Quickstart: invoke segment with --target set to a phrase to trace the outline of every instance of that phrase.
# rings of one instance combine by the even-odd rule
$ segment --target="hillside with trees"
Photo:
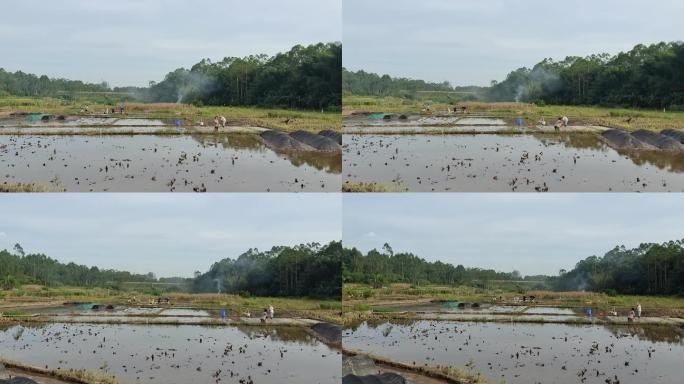
[[[644,243],[635,248],[629,249],[623,246],[617,246],[602,256],[592,256],[578,262],[573,269],[568,271],[562,270],[552,283],[560,291],[572,291],[581,290],[627,294],[672,295],[684,295],[684,240],[666,242],[662,244]]]
[[[550,104],[619,106],[637,108],[684,109],[684,43],[680,42],[662,43],[636,46],[628,52],[622,52],[615,55],[603,54],[596,54],[585,57],[570,56],[559,62],[547,58],[530,68],[521,68],[509,73],[504,81],[493,84],[486,94],[487,101],[520,101]]]
[[[257,106],[308,109],[338,109],[341,105],[341,78],[342,46],[338,43],[320,43],[306,47],[298,45],[287,52],[270,57],[266,55],[254,55],[242,58],[227,57],[217,63],[205,59],[188,69],[180,68],[166,75],[163,81],[151,84],[146,96],[148,102],[182,102],[201,105]]]
[[[212,265],[209,271],[203,274],[197,273],[193,286],[193,292],[231,293],[244,295],[265,296],[284,296],[330,298],[340,298],[342,285],[340,274],[340,258],[342,250],[341,242],[332,242],[326,245],[316,243],[304,244],[292,247],[278,246],[266,251],[251,249],[234,259],[227,258]]]

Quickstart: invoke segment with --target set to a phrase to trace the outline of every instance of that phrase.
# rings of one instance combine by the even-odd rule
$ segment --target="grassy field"
[[[653,315],[661,316],[684,317],[684,297],[627,295],[609,295],[601,293],[587,292],[559,292],[531,289],[522,293],[504,289],[489,288],[485,289],[468,286],[415,286],[407,284],[393,284],[379,288],[358,284],[345,284],[343,291],[343,304],[345,311],[366,311],[372,308],[380,312],[391,312],[393,309],[382,307],[394,304],[428,302],[432,300],[455,300],[480,303],[505,304],[517,303],[515,298],[524,295],[535,295],[535,305],[540,306],[566,307],[571,308],[592,307],[597,311],[624,310],[635,306],[640,302],[644,310]]]
[[[503,103],[461,102],[455,105],[467,107],[469,114],[479,114],[510,119],[521,117],[525,118],[528,125],[535,126],[542,118],[550,125],[560,116],[568,116],[571,125],[598,125],[629,130],[646,129],[657,131],[668,128],[684,130],[684,112],[666,112],[655,110],[644,110],[582,106],[538,106],[533,104],[509,102]],[[348,115],[355,112],[379,112],[413,114],[427,113],[424,109],[428,104],[433,115],[445,114],[449,105],[442,103],[436,103],[408,100],[395,97],[387,97],[345,96],[343,100],[343,115]]]
[[[304,130],[315,132],[325,129],[341,130],[341,121],[339,112],[323,112],[247,107],[220,107],[208,106],[198,107],[187,104],[163,103],[141,103],[125,102],[125,117],[137,117],[170,120],[179,118],[199,124],[202,119],[207,126],[213,124],[213,116],[222,115],[226,117],[229,125],[244,126],[255,126],[289,131]],[[102,114],[109,105],[91,103],[80,101],[67,101],[51,98],[0,97],[0,117],[19,111],[26,112],[71,115],[81,115],[81,107],[87,104],[89,112],[85,115]],[[114,117],[122,117],[118,113]]]
[[[15,315],[30,312],[30,306],[55,305],[60,305],[65,302],[79,302],[137,306],[148,305],[153,302],[160,296],[169,298],[172,304],[164,306],[211,310],[228,309],[230,313],[243,313],[250,310],[252,314],[259,314],[272,304],[280,317],[302,317],[326,321],[339,322],[341,317],[341,304],[338,300],[323,299],[269,297],[243,297],[238,295],[222,294],[165,293],[157,295],[132,291],[122,291],[97,288],[51,288],[40,286],[24,286],[17,289],[0,291],[0,313],[5,308],[18,308],[11,311],[4,310],[5,314]]]

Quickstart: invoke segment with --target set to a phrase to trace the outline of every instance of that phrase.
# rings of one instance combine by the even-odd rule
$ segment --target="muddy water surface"
[[[240,380],[245,383],[339,383],[341,379],[341,355],[307,334],[304,330],[293,327],[210,327],[188,326],[86,325],[55,324],[39,326],[15,326],[0,328],[0,356],[27,364],[50,368],[99,370],[115,376],[123,383],[212,383],[217,382],[236,383]]]
[[[410,191],[466,191],[473,192],[496,191],[584,192],[627,191],[684,191],[684,154],[661,151],[619,152],[607,146],[593,133],[575,133],[571,134],[500,135],[492,134],[412,135],[344,134],[343,171],[345,182],[372,182],[399,186]]]
[[[343,334],[344,347],[367,352],[410,364],[435,366],[446,365],[462,368],[467,367],[482,374],[493,383],[504,381],[508,383],[594,383],[598,384],[615,383],[681,383],[681,363],[684,359],[684,343],[679,333],[671,327],[658,327],[620,326],[610,327],[591,325],[582,326],[559,324],[526,324],[416,321],[406,322],[371,324],[365,323],[346,329]]]
[[[281,154],[273,152],[261,143],[256,135],[237,134],[233,135],[119,135],[89,136],[70,135],[62,136],[0,136],[0,184],[33,183],[71,191],[196,191],[219,192],[237,191],[248,192],[283,191],[339,191],[341,180],[341,159],[339,155],[316,152]]]

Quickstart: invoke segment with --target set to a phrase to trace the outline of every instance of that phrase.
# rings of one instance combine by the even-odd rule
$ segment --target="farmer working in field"
[[[562,126],[564,125],[562,117],[558,117],[558,118],[555,123],[554,126],[555,131],[559,131]]]
[[[641,318],[642,308],[640,303],[638,303],[637,306],[637,310],[636,315],[637,313],[637,318]]]
[[[227,120],[225,116],[220,116],[219,120],[220,120],[221,127],[225,127],[226,125]]]
[[[561,120],[562,120],[564,128],[568,126],[568,122],[569,120],[567,116],[562,116]]]

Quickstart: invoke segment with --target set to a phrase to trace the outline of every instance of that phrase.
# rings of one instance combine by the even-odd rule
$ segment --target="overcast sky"
[[[166,73],[180,67],[188,67],[204,58],[219,60],[227,56],[242,56],[261,53],[272,54],[287,50],[297,44],[342,41],[341,0],[289,0],[285,1],[263,0],[65,0],[55,1],[33,0],[4,0],[0,17],[0,68],[94,82],[108,81],[113,85],[131,85],[146,86],[150,80],[160,81]]]
[[[570,269],[581,259],[594,255],[601,256],[618,244],[633,248],[641,243],[684,239],[684,194],[547,194],[508,194],[417,193],[413,194],[344,194],[343,239],[345,247],[356,247],[365,252],[374,248],[380,250],[384,243],[389,243],[395,252],[407,251],[431,261],[440,261],[472,267],[482,267],[507,272],[518,270],[523,274],[556,274],[560,268]]]
[[[635,44],[680,40],[684,38],[684,2],[680,0],[577,0],[571,1],[525,0],[344,0],[344,66],[352,71],[362,69],[373,72],[440,82],[446,80],[455,85],[489,85],[491,80],[502,81],[510,71],[525,66],[530,67],[548,56],[558,60],[570,56],[582,56],[605,52],[613,54],[631,49]]]
[[[13,194],[0,196],[0,249],[12,250],[15,243],[20,243],[27,253],[43,253],[60,261],[142,273],[153,272],[159,276],[181,276],[190,277],[195,270],[204,272],[215,262],[228,257],[234,258],[250,248],[265,250],[277,245],[294,245],[311,242],[325,243],[341,239],[341,197],[336,194],[173,194],[73,194]]]

